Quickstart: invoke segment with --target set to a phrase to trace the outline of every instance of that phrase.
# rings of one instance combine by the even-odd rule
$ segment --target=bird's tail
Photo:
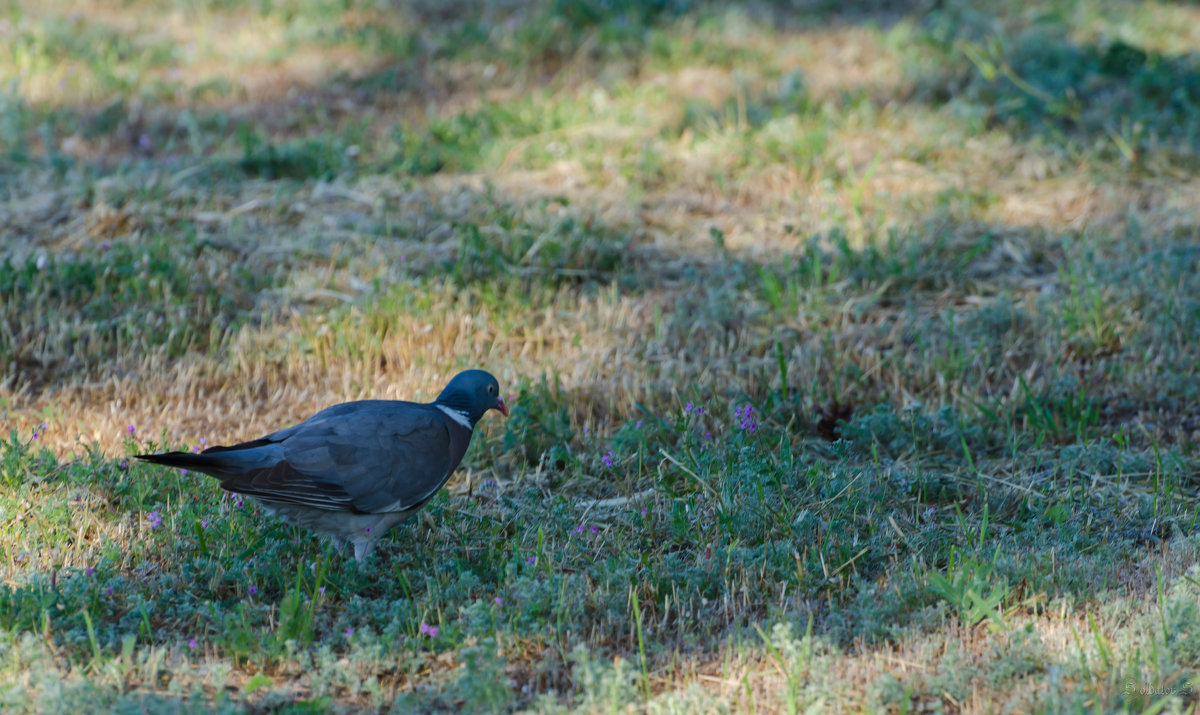
[[[201,472],[218,478],[228,475],[227,467],[222,460],[211,455],[199,454],[188,452],[175,451],[166,453],[134,455],[136,459],[158,464]]]
[[[149,462],[178,468],[198,471],[222,479],[242,474],[256,469],[267,468],[283,459],[282,447],[264,438],[231,446],[215,446],[198,453],[176,451],[154,454],[135,455],[137,459]]]

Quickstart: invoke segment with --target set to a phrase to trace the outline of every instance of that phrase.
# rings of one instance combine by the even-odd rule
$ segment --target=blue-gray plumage
[[[353,545],[356,560],[363,561],[384,533],[419,510],[442,487],[465,454],[475,425],[490,408],[509,414],[495,378],[483,370],[467,370],[453,377],[435,401],[425,404],[400,401],[369,400],[344,403],[324,409],[303,422],[258,439],[230,446],[212,447],[199,454],[184,452],[138,455],[141,460],[198,471],[220,479],[222,489],[256,498],[268,511],[296,525],[330,536],[339,551],[347,542]]]

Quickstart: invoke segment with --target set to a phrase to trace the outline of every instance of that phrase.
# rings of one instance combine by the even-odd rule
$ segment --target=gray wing
[[[248,459],[252,453],[273,453],[267,460],[253,459],[255,468],[224,479],[221,485],[224,489],[260,498],[331,510],[376,513],[403,511],[420,506],[439,489],[457,464],[447,420],[436,408],[412,403],[384,401],[365,401],[334,406],[295,426],[227,450],[231,452],[244,451]]]

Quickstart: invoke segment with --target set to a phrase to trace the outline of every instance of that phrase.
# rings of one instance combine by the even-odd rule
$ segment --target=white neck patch
[[[458,424],[469,430],[473,430],[469,417],[465,412],[458,411],[443,405],[437,405],[438,409],[440,410],[448,416]]]

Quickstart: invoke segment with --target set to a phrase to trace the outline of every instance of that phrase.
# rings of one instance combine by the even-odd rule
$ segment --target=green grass
[[[380,9],[375,3],[223,3],[13,4],[0,17],[0,410],[0,709],[22,712],[97,710],[875,712],[1194,711],[1200,661],[1197,337],[1200,321],[1195,7],[1127,2],[909,5],[589,1],[522,4],[466,1]],[[489,368],[513,396],[511,417],[485,420],[458,475],[418,518],[394,530],[363,569],[199,476],[131,463],[130,454],[252,438],[349,398],[431,399],[448,376],[465,367]]]

